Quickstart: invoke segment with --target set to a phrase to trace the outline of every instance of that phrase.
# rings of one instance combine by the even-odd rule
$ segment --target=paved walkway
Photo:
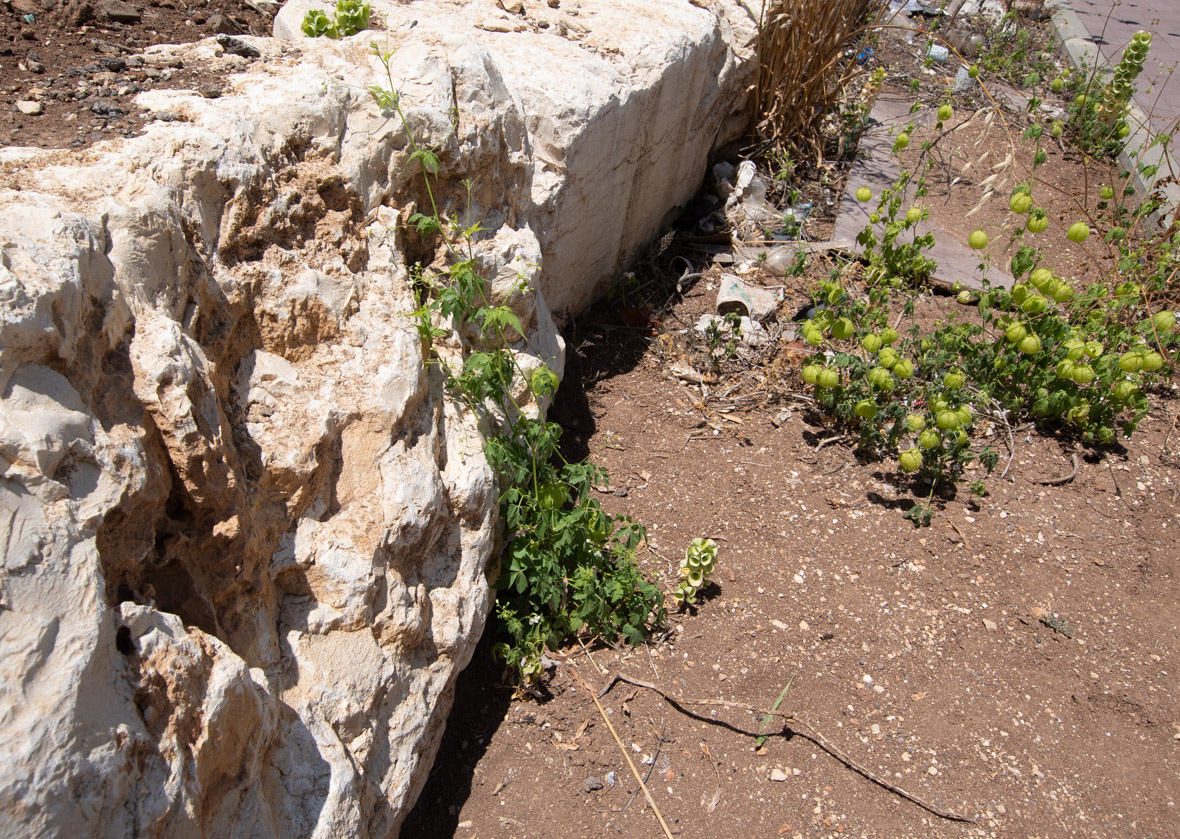
[[[1139,82],[1135,100],[1143,111],[1152,116],[1153,127],[1162,128],[1180,118],[1180,0],[1063,0],[1057,5],[1072,9],[1087,32],[1082,37],[1097,45],[1108,62],[1115,63],[1134,34],[1141,29],[1151,32],[1153,36],[1150,53]]]
[[[929,124],[933,114],[928,108],[914,115],[910,109],[913,99],[909,96],[883,93],[876,101],[870,115],[868,128],[861,138],[857,159],[849,174],[845,193],[829,246],[858,253],[864,250],[856,241],[857,236],[870,222],[869,216],[877,207],[877,197],[896,182],[900,169],[898,158],[892,152],[895,136],[908,123]],[[1014,281],[1005,266],[1006,260],[998,260],[980,270],[980,256],[962,241],[964,234],[953,234],[939,226],[940,214],[936,212],[911,233],[903,233],[898,237],[900,242],[912,241],[914,235],[934,232],[935,245],[925,254],[934,259],[938,266],[931,280],[948,288],[958,281],[970,288],[981,288],[984,276],[994,286],[1011,287]],[[855,200],[855,191],[862,186],[869,186],[875,198],[863,204]]]
[[[1128,120],[1133,132],[1124,144],[1127,152],[1139,152],[1134,159],[1125,154],[1121,160],[1123,167],[1134,172],[1137,163],[1158,165],[1157,178],[1164,177],[1170,169],[1180,176],[1180,146],[1173,146],[1169,160],[1160,146],[1152,146],[1152,139],[1165,130],[1179,135],[1180,117],[1180,0],[1049,0],[1047,5],[1054,9],[1053,21],[1064,48],[1075,63],[1117,62],[1132,35],[1142,28],[1154,35],[1148,59],[1138,80],[1132,110]],[[1171,208],[1164,216],[1173,215],[1180,204],[1180,187],[1171,183],[1165,190],[1165,197]],[[1137,178],[1139,191],[1143,194],[1152,186],[1152,179]]]

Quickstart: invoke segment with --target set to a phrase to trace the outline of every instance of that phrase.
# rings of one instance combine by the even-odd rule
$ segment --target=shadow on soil
[[[588,394],[599,381],[624,373],[634,368],[642,359],[651,339],[640,330],[616,325],[610,320],[618,321],[606,307],[596,306],[588,315],[571,324],[563,333],[567,343],[565,374],[548,417],[562,427],[561,451],[566,459],[572,462],[590,458],[589,441],[597,429]]]
[[[513,690],[501,682],[502,666],[493,659],[491,651],[497,632],[496,620],[492,617],[467,669],[459,677],[453,706],[434,766],[419,799],[402,826],[401,836],[417,839],[450,839],[456,834],[461,811],[476,782],[475,769],[510,708]],[[645,330],[623,326],[614,307],[604,303],[596,306],[562,332],[567,342],[566,370],[548,417],[562,427],[561,453],[572,462],[590,457],[588,442],[597,429],[587,393],[601,380],[629,371],[642,360],[650,339]]]
[[[414,808],[403,823],[400,836],[418,839],[451,839],[457,832],[460,811],[470,794],[474,780],[474,769],[486,751],[493,735],[506,716],[511,703],[512,689],[500,683],[502,666],[493,659],[491,651],[496,629],[493,619],[489,619],[484,635],[477,647],[470,664],[458,678],[454,702],[434,766]]]

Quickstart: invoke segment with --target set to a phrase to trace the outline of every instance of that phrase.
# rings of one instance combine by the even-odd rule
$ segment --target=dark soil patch
[[[0,89],[5,107],[0,115],[0,144],[49,148],[85,147],[101,139],[132,135],[147,121],[160,115],[145,115],[132,99],[140,92],[152,89],[193,89],[209,97],[220,96],[225,76],[242,68],[236,63],[194,63],[142,53],[151,45],[187,43],[214,36],[270,35],[272,19],[280,5],[238,0],[150,0],[146,3],[129,3],[118,0],[12,0],[0,6]],[[235,46],[231,40],[225,52],[234,53]]]

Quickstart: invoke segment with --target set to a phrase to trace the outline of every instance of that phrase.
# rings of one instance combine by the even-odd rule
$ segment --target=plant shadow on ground
[[[511,705],[513,691],[500,679],[502,667],[492,656],[492,643],[496,635],[495,615],[489,617],[487,628],[475,651],[471,662],[458,678],[454,701],[434,765],[414,808],[403,823],[400,835],[422,839],[448,839],[456,834],[461,807],[470,795],[475,778],[475,768],[487,750],[492,737],[505,718]]]
[[[697,592],[693,603],[687,604],[680,609],[679,614],[686,614],[691,617],[696,617],[701,606],[711,602],[719,597],[723,594],[723,589],[717,581],[710,580],[704,587]]]
[[[908,511],[915,505],[930,504],[936,513],[944,513],[948,505],[960,496],[960,484],[947,480],[939,480],[931,495],[931,487],[925,478],[914,476],[903,476],[899,483],[897,473],[878,471],[871,474],[875,480],[885,484],[895,484],[899,492],[903,491],[909,494],[894,499],[888,498],[877,491],[868,491],[865,495],[866,500],[873,504],[889,510]],[[872,461],[857,458],[867,465]]]

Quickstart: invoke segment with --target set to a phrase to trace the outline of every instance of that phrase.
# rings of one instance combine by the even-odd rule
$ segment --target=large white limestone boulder
[[[82,153],[0,149],[0,756],[0,835],[23,837],[395,837],[431,766],[459,671],[467,664],[491,606],[488,568],[498,533],[497,495],[475,419],[449,398],[411,320],[410,265],[446,263],[403,222],[430,201],[401,124],[374,104],[365,86],[390,83],[369,42],[395,50],[389,70],[418,144],[436,149],[443,171],[430,183],[440,211],[463,222],[483,221],[473,250],[495,298],[514,309],[525,331],[512,347],[526,373],[544,364],[560,374],[565,351],[550,310],[569,315],[585,306],[695,190],[712,147],[732,137],[745,83],[741,17],[677,0],[567,0],[508,21],[497,5],[425,1],[375,4],[377,29],[335,43],[297,35],[305,5],[291,4],[276,20],[277,39],[251,39],[263,57],[251,63],[227,56],[215,41],[152,50],[236,67],[219,100],[184,91],[142,93],[139,107],[171,115],[135,138],[100,144]],[[436,347],[443,358],[457,358],[465,338],[455,333]]]

